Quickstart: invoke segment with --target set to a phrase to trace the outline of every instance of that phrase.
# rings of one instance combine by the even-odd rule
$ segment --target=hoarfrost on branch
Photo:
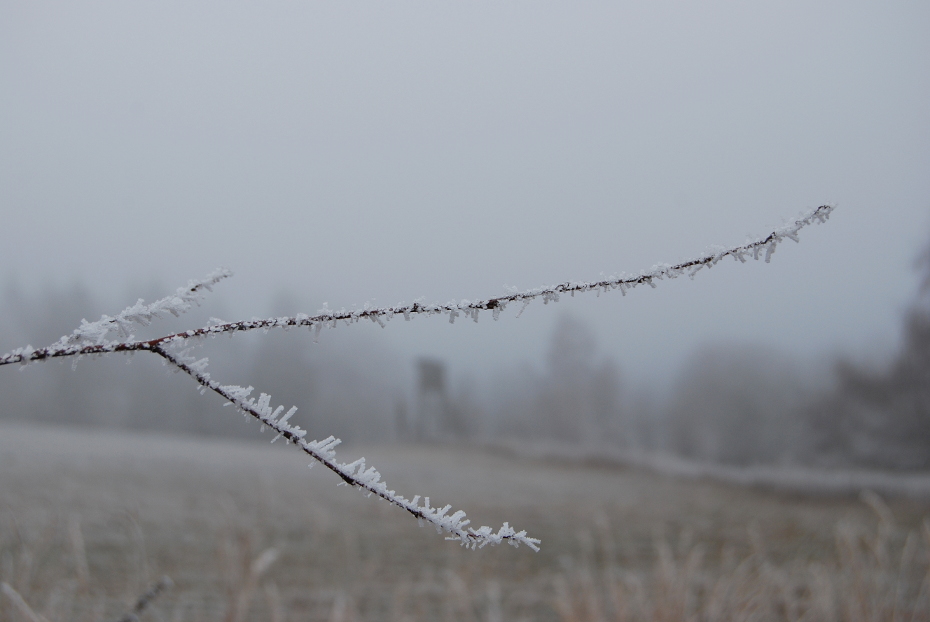
[[[191,309],[212,286],[231,275],[230,270],[220,269],[197,281],[191,281],[171,295],[149,304],[140,300],[113,317],[105,315],[95,322],[82,321],[80,327],[48,347],[36,349],[29,345],[0,356],[0,365],[24,364],[62,357],[80,357],[117,352],[147,351],[159,355],[168,364],[192,377],[203,391],[210,390],[220,395],[238,410],[254,418],[277,433],[272,442],[283,438],[338,475],[344,484],[357,488],[399,507],[465,546],[476,548],[506,542],[515,546],[523,544],[536,551],[540,541],[512,528],[506,523],[496,531],[489,527],[472,528],[463,510],[452,512],[451,504],[440,508],[431,507],[429,497],[405,498],[389,488],[375,468],[367,465],[364,458],[348,463],[337,462],[335,450],[341,440],[331,436],[320,440],[306,441],[307,431],[289,422],[298,408],[272,407],[269,394],[250,397],[254,387],[219,384],[206,370],[209,359],[190,356],[191,342],[205,337],[263,329],[304,326],[315,332],[317,339],[323,327],[336,327],[339,321],[350,324],[366,319],[383,326],[396,315],[402,315],[406,321],[417,315],[448,314],[450,324],[461,314],[477,322],[480,311],[491,311],[494,321],[511,302],[521,303],[517,318],[534,299],[541,298],[545,304],[558,302],[562,293],[603,292],[618,289],[623,295],[642,283],[654,288],[658,280],[686,275],[692,278],[704,267],[711,267],[728,256],[741,263],[750,258],[758,260],[764,251],[764,261],[769,262],[778,244],[787,238],[797,242],[799,231],[810,224],[826,222],[834,206],[823,205],[766,236],[733,248],[719,248],[693,259],[675,264],[658,264],[649,270],[632,276],[616,276],[594,281],[579,281],[521,291],[513,287],[506,295],[477,301],[464,299],[443,304],[423,304],[421,300],[389,307],[373,307],[366,303],[362,309],[333,311],[326,307],[312,316],[302,313],[292,316],[232,322],[212,321],[208,326],[146,341],[136,341],[131,331],[134,325],[148,326],[153,321],[169,314],[177,316]],[[108,339],[114,331],[121,340]]]

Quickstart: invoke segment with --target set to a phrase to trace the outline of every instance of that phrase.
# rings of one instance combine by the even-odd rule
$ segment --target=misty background
[[[352,439],[520,439],[643,449],[726,463],[853,465],[906,469],[928,467],[928,318],[922,252],[930,237],[930,8],[920,3],[789,2],[768,6],[659,2],[637,7],[610,3],[328,4],[162,3],[150,5],[3,2],[0,42],[0,350],[49,344],[78,325],[144,298],[150,301],[221,265],[235,271],[198,313],[156,326],[151,335],[203,325],[212,316],[228,320],[374,304],[490,297],[503,291],[644,269],[744,241],[823,203],[839,205],[828,224],[803,230],[800,245],[782,244],[770,265],[727,263],[697,276],[622,296],[589,294],[475,323],[434,318],[342,327],[314,338],[301,330],[216,340],[203,346],[215,377],[271,393],[276,403],[297,404],[299,423],[317,437],[333,434]],[[35,366],[0,371],[0,417],[213,434],[255,435],[250,425],[153,360],[140,356]]]

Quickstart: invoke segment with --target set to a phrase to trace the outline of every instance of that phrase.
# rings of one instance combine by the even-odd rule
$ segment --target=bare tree
[[[837,389],[814,405],[810,413],[811,424],[816,434],[819,450],[829,461],[895,469],[930,469],[930,243],[920,255],[917,266],[921,274],[921,286],[904,319],[902,347],[888,367],[877,370],[867,369],[846,360],[837,362]]]
[[[517,440],[552,441],[588,448],[624,442],[621,418],[621,382],[619,368],[612,359],[599,355],[595,334],[588,325],[574,316],[563,314],[558,320],[552,332],[546,354],[544,370],[529,367],[516,370],[500,381],[496,399],[497,404],[494,420],[496,436],[505,435]]]
[[[677,454],[694,459],[740,465],[781,463],[793,461],[806,447],[802,414],[811,397],[812,387],[801,375],[794,360],[772,349],[746,345],[720,345],[702,347],[687,361],[672,400],[667,417],[671,448]]]

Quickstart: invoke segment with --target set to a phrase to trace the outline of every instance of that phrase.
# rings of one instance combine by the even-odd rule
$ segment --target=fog
[[[307,333],[257,335],[208,345],[217,374],[296,404],[324,433],[394,437],[417,409],[416,363],[423,358],[442,361],[455,433],[478,437],[522,430],[527,437],[567,434],[577,443],[606,439],[728,462],[746,459],[711,429],[739,430],[729,417],[750,411],[773,444],[758,455],[775,462],[828,454],[884,463],[848,437],[821,451],[793,443],[813,436],[779,423],[775,412],[850,409],[829,396],[834,386],[863,385],[833,367],[889,373],[908,349],[918,277],[912,265],[930,230],[930,8],[914,3],[787,2],[765,7],[726,2],[710,6],[665,2],[630,7],[607,3],[470,3],[458,6],[242,3],[48,4],[5,3],[0,32],[0,266],[5,351],[24,344],[45,345],[76,326],[144,298],[150,300],[222,265],[235,272],[203,310],[171,326],[188,329],[212,315],[230,319],[376,304],[490,297],[510,286],[528,287],[644,269],[763,234],[815,205],[837,204],[829,224],[804,230],[800,245],[782,245],[770,264],[730,265],[626,296],[589,294],[474,323],[436,318],[334,329],[315,344]],[[207,431],[231,415],[140,355],[127,368],[121,359],[2,372],[4,415]],[[683,441],[689,410],[717,417]],[[556,354],[560,338],[578,347],[571,374]],[[755,390],[745,398],[721,389],[748,383]]]
[[[602,349],[592,326],[565,312],[559,315],[540,365],[526,364],[501,371],[487,384],[468,374],[450,375],[446,360],[422,357],[414,363],[388,346],[379,332],[356,330],[365,324],[315,331],[295,329],[211,339],[197,347],[215,361],[211,373],[229,383],[247,383],[273,395],[276,403],[299,404],[301,422],[313,436],[335,435],[349,441],[458,442],[525,447],[542,446],[579,456],[669,455],[700,462],[740,466],[796,466],[925,469],[930,467],[930,361],[927,356],[930,326],[930,244],[919,262],[923,277],[903,320],[901,345],[888,360],[864,365],[845,357],[815,365],[769,345],[715,341],[696,350],[685,360],[666,391],[660,392],[632,384],[614,356]],[[256,424],[231,410],[224,412],[216,395],[199,396],[199,387],[183,374],[168,374],[158,361],[144,352],[131,356],[113,354],[90,360],[69,359],[32,364],[0,375],[0,419],[217,436],[254,437]],[[10,286],[5,292],[0,345],[26,339],[45,344],[72,318],[97,302],[78,286],[66,291],[48,290],[33,298]],[[293,303],[284,294],[276,301],[274,315]],[[186,320],[203,322],[210,304]],[[163,334],[184,324],[176,318],[160,329]],[[158,334],[153,326],[140,331],[141,337]]]

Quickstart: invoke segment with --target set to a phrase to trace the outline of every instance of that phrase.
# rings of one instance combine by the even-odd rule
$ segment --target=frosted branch
[[[797,242],[800,230],[812,224],[826,222],[834,206],[822,205],[796,220],[763,237],[739,246],[709,252],[692,259],[674,264],[659,264],[648,270],[632,275],[610,277],[595,281],[579,281],[521,291],[514,291],[505,295],[476,301],[464,300],[444,304],[415,302],[388,307],[365,307],[361,309],[334,311],[325,309],[312,316],[306,314],[257,320],[221,323],[148,341],[107,342],[102,339],[72,342],[64,338],[54,345],[42,349],[20,348],[0,357],[0,364],[25,363],[59,357],[134,351],[150,351],[173,342],[222,334],[281,327],[302,326],[318,332],[325,327],[335,327],[340,321],[349,324],[369,320],[382,326],[396,316],[403,316],[406,321],[417,315],[447,315],[451,324],[460,314],[477,322],[481,311],[490,311],[495,321],[510,303],[520,303],[522,312],[530,302],[540,298],[546,304],[559,301],[561,295],[594,291],[599,292],[618,290],[623,294],[640,285],[656,286],[656,282],[663,279],[673,279],[685,275],[692,278],[703,268],[710,268],[728,256],[744,264],[748,258],[769,262],[777,246],[787,238]],[[83,326],[74,332],[85,331],[90,338],[98,334],[94,330]],[[118,323],[116,319],[104,317],[100,322],[86,325],[90,327],[105,321]],[[212,282],[229,275],[224,272]],[[136,307],[129,307],[124,314]]]
[[[322,440],[306,441],[306,431],[289,422],[297,408],[272,407],[269,394],[251,397],[253,388],[219,384],[206,372],[207,358],[195,359],[186,348],[189,340],[221,334],[278,327],[305,326],[318,332],[324,327],[335,327],[339,321],[351,324],[367,319],[381,325],[400,314],[407,320],[416,315],[447,314],[451,323],[460,315],[477,321],[481,311],[491,311],[494,321],[510,303],[520,303],[522,312],[531,301],[541,298],[544,303],[557,302],[562,294],[619,290],[625,295],[627,290],[643,284],[655,287],[658,280],[686,275],[693,278],[700,269],[712,266],[727,257],[743,263],[749,258],[770,260],[777,246],[785,239],[797,241],[799,231],[810,224],[825,222],[833,210],[832,206],[824,205],[764,237],[732,248],[718,250],[675,265],[659,265],[635,275],[608,278],[596,281],[571,282],[523,291],[515,290],[506,295],[475,302],[465,300],[443,304],[414,304],[375,308],[366,305],[362,310],[342,311],[323,310],[314,316],[305,315],[216,324],[147,341],[135,341],[130,330],[135,325],[148,326],[153,320],[171,314],[176,316],[190,309],[211,286],[232,274],[226,270],[220,270],[199,281],[192,281],[172,295],[147,305],[142,300],[113,317],[105,316],[93,323],[83,321],[80,327],[51,346],[37,350],[28,345],[0,357],[0,365],[21,364],[59,357],[142,351],[154,352],[171,365],[191,376],[204,392],[209,389],[277,433],[275,440],[283,438],[338,475],[343,483],[379,497],[400,508],[466,546],[474,548],[505,542],[515,546],[523,544],[537,551],[539,541],[513,529],[506,523],[496,532],[486,526],[474,530],[463,511],[452,512],[451,506],[431,507],[429,497],[405,498],[389,488],[375,468],[367,466],[364,458],[347,464],[335,460],[335,448],[341,441],[331,436]],[[123,341],[109,341],[108,337],[114,330]]]
[[[131,349],[133,325],[149,326],[153,320],[172,315],[177,317],[186,312],[201,301],[205,291],[212,291],[212,286],[233,275],[229,269],[220,268],[201,280],[191,280],[186,287],[178,288],[175,293],[148,304],[141,299],[115,316],[104,315],[95,322],[81,321],[81,325],[70,334],[62,337],[54,344],[39,351],[27,346],[0,357],[0,365],[18,362],[22,363],[54,357],[69,356],[81,356],[94,353],[98,348],[100,353]],[[108,335],[114,331],[125,341],[107,341]]]
[[[298,408],[292,407],[284,413],[284,406],[272,407],[270,395],[262,393],[258,398],[250,397],[253,388],[234,385],[223,385],[212,379],[206,368],[207,360],[190,357],[187,352],[173,353],[157,345],[151,351],[163,357],[167,362],[188,374],[202,387],[220,395],[242,412],[249,415],[278,434],[272,442],[282,437],[294,444],[315,460],[338,475],[345,484],[377,496],[405,510],[421,521],[431,524],[440,532],[449,534],[447,539],[459,541],[463,545],[474,549],[505,542],[517,546],[523,544],[538,552],[539,540],[527,536],[525,531],[516,531],[506,523],[496,532],[486,525],[478,529],[471,528],[465,512],[460,510],[450,514],[451,504],[440,508],[431,507],[429,497],[424,497],[421,505],[419,494],[408,500],[389,488],[375,468],[367,466],[364,458],[348,463],[337,463],[335,449],[342,441],[331,436],[323,440],[305,441],[307,431],[288,422]]]

